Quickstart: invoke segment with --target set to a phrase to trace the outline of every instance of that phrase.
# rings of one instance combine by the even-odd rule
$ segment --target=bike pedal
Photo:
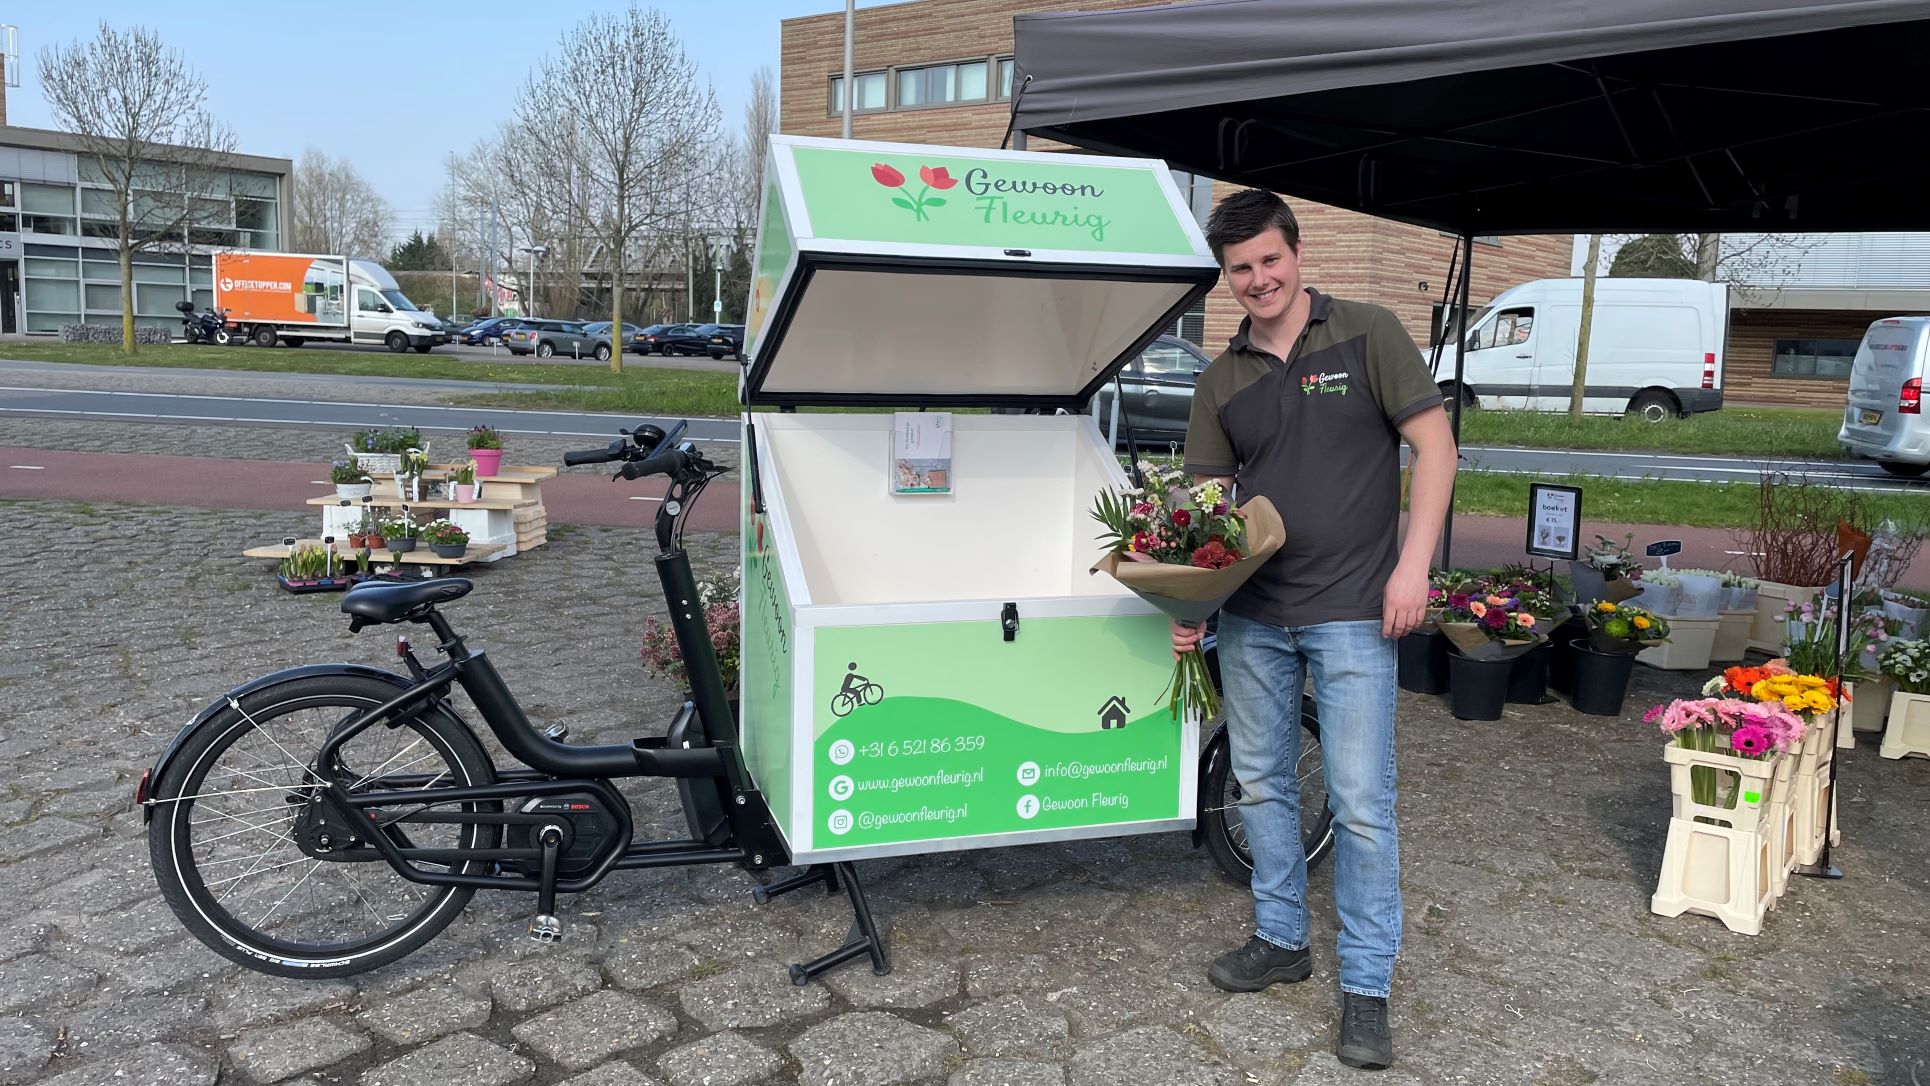
[[[546,944],[560,942],[563,937],[563,926],[556,916],[548,914],[538,914],[529,921],[528,937],[535,941]]]

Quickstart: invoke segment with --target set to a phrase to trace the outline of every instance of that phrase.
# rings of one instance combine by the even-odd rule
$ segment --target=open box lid
[[[1220,271],[1164,163],[1152,160],[849,141],[775,135],[770,138],[745,340],[742,397],[746,403],[787,405],[1080,406],[1215,283]]]

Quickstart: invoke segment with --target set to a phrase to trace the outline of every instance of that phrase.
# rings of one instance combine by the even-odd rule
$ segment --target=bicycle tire
[[[876,705],[882,700],[882,687],[876,683],[867,682],[860,689],[859,694],[861,703],[867,705]]]
[[[306,678],[258,690],[209,718],[190,735],[152,793],[157,809],[148,829],[151,862],[164,900],[192,935],[225,958],[271,976],[322,978],[352,975],[393,963],[424,945],[454,919],[475,892],[471,888],[410,883],[382,861],[348,863],[316,860],[290,839],[310,775],[312,753],[332,728],[394,696],[397,687],[381,680],[347,675]],[[442,708],[431,708],[392,729],[379,724],[355,737],[344,750],[349,773],[363,770],[360,741],[368,736],[368,747],[408,744],[374,767],[355,787],[374,790],[395,773],[448,775],[464,786],[494,783],[495,770],[470,730]],[[309,908],[328,889],[344,901],[365,906],[379,931],[331,942],[310,942],[261,929],[302,919],[299,904],[277,919],[283,904],[318,873],[323,879],[309,890]],[[495,848],[502,828],[472,824],[449,828],[453,847]],[[239,858],[215,860],[196,857],[197,824],[220,823],[198,842],[207,846],[241,835]],[[267,876],[306,863],[310,865],[270,908],[249,920],[237,915],[281,888]],[[287,765],[223,768],[253,756],[239,747],[253,735],[267,739],[263,749]],[[251,786],[230,791],[206,789],[217,768]],[[405,896],[383,911],[368,893],[392,885]],[[216,800],[253,804],[240,815],[224,812]],[[296,715],[319,711],[301,739]],[[338,873],[354,894],[344,894],[322,869]],[[259,840],[285,825],[279,840],[262,847]],[[400,826],[386,831],[406,846],[411,842]],[[229,864],[250,863],[240,876],[228,875]],[[464,873],[482,873],[483,863],[462,864]],[[436,824],[410,823],[417,832],[434,832]],[[334,913],[325,897],[315,919]],[[434,754],[448,769],[421,765]],[[464,804],[464,810],[491,810],[494,804]],[[246,851],[258,847],[264,851],[250,862]],[[243,886],[259,870],[262,881]],[[381,884],[376,872],[397,881]]]
[[[841,691],[832,698],[831,707],[835,717],[844,717],[855,708],[858,702],[852,695],[846,692]],[[842,710],[839,705],[843,705]]]
[[[1207,762],[1201,785],[1201,812],[1204,842],[1215,863],[1229,877],[1243,884],[1251,882],[1252,858],[1237,811],[1240,789],[1231,771],[1230,745],[1222,736],[1205,751]],[[1301,760],[1297,772],[1302,789],[1301,808],[1302,844],[1309,872],[1317,868],[1332,850],[1334,842],[1333,815],[1326,798],[1320,755],[1318,708],[1311,694],[1303,697],[1301,718],[1303,730]],[[1309,783],[1318,785],[1318,803],[1310,803]]]

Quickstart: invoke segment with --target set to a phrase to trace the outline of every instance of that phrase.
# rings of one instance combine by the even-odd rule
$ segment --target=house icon
[[[1102,730],[1125,727],[1130,709],[1121,696],[1113,695],[1098,712]]]

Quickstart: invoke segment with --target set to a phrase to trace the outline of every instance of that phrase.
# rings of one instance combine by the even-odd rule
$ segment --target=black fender
[[[1226,723],[1221,721],[1202,745],[1197,762],[1196,819],[1191,835],[1192,846],[1196,849],[1202,847],[1204,842],[1205,824],[1204,813],[1209,803],[1217,802],[1218,796],[1209,796],[1207,782],[1217,759],[1230,758],[1230,740],[1228,736]]]
[[[416,685],[409,677],[365,664],[351,663],[329,663],[298,666],[260,676],[230,690],[204,707],[175,735],[150,769],[142,775],[137,798],[145,824],[152,820],[153,806],[149,794],[153,782],[160,780],[191,734],[233,700],[275,686],[319,676],[342,676],[374,679],[388,683],[401,691]],[[437,697],[436,702],[447,710],[446,699]]]

